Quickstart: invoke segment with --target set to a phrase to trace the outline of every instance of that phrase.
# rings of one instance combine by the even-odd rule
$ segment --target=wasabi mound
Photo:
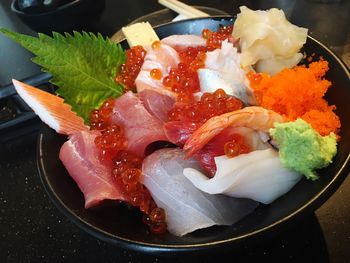
[[[304,175],[309,179],[314,180],[318,179],[318,177],[314,170],[328,166],[331,162],[337,151],[336,135],[332,133],[326,136],[322,136],[316,131],[305,121],[301,119],[297,119],[295,122],[276,123],[274,128],[269,129],[272,137],[277,143],[279,146],[279,156],[283,165],[287,168],[292,169]]]

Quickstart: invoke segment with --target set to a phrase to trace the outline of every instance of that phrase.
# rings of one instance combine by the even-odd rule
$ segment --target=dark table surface
[[[282,262],[288,261],[337,262],[350,262],[350,256],[350,187],[350,178],[346,179],[334,195],[311,215],[306,217],[267,240],[259,240],[240,249],[203,256],[189,257],[146,255],[112,246],[91,236],[66,219],[53,204],[43,189],[36,166],[36,139],[41,123],[36,119],[32,119],[30,127],[16,127],[17,136],[6,135],[8,139],[7,144],[0,144],[0,262],[150,262],[197,262],[248,261],[258,259]],[[283,0],[267,1],[199,0],[185,2],[192,5],[216,8],[230,14],[237,14],[239,5],[245,5],[254,9],[264,9],[272,7],[282,8],[292,23],[309,28],[309,34],[328,46],[350,66],[350,0],[329,1]],[[84,28],[89,31],[99,32],[110,37],[124,25],[144,15],[164,8],[154,0],[135,0],[121,1],[107,0],[102,15]],[[30,61],[31,54],[12,42],[0,35],[0,88],[10,83],[11,78],[24,79],[40,73],[40,69]],[[0,27],[6,27],[27,34],[36,33],[20,21],[10,10],[10,0],[0,0]]]

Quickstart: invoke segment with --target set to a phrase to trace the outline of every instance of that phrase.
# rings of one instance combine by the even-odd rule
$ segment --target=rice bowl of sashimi
[[[222,62],[222,58],[233,58],[237,56],[230,48],[238,43],[235,39],[221,40],[221,52],[213,47],[207,50],[203,65],[203,56],[190,65],[198,71],[198,82],[189,85],[205,87],[200,90],[192,90],[193,95],[183,91],[171,77],[193,79],[192,73],[183,73],[185,66],[170,74],[164,71],[163,64],[147,59],[148,51],[136,77],[137,97],[131,88],[114,101],[107,101],[94,114],[99,117],[90,122],[90,127],[97,128],[92,132],[82,123],[59,128],[51,124],[43,126],[38,139],[37,162],[41,179],[49,195],[57,207],[69,218],[80,227],[96,237],[116,245],[141,251],[164,253],[172,251],[186,252],[201,251],[240,244],[271,233],[312,212],[324,203],[337,189],[349,173],[350,131],[350,115],[346,110],[350,95],[349,71],[342,61],[321,43],[309,36],[305,37],[306,44],[282,58],[282,50],[272,49],[279,53],[274,60],[264,55],[256,55],[260,47],[253,46],[251,38],[237,49],[242,53],[250,45],[251,49],[242,55],[240,63]],[[273,86],[278,79],[289,79],[288,74],[296,74],[294,79],[305,77],[305,69],[312,71],[312,75],[323,79],[316,85],[324,91],[317,107],[296,117],[297,108],[286,112],[279,111],[297,103],[291,99],[286,99]],[[171,36],[188,34],[202,36],[204,28],[210,36],[222,26],[230,26],[236,20],[226,17],[210,17],[174,22],[156,27],[155,31],[161,41],[152,43],[152,48],[159,51],[162,39],[171,46]],[[127,177],[121,179],[125,186],[110,187],[110,179],[104,179],[96,183],[93,178],[97,173],[111,173],[106,163],[96,161],[98,147],[102,148],[107,159],[114,153],[113,162],[119,165],[127,159],[134,164]],[[327,165],[320,164],[320,158],[311,159],[306,162],[288,154],[297,151],[304,159],[303,150],[326,153]],[[122,133],[116,126],[108,127],[105,137],[100,138],[99,127],[104,125],[100,120],[106,116],[123,127]],[[117,187],[131,187],[147,188],[141,201]],[[210,112],[205,106],[211,107],[210,96],[219,97],[223,105]],[[182,40],[175,39],[174,50],[187,59]],[[115,153],[103,143],[108,142],[122,149],[126,148],[133,154]],[[295,150],[295,139],[290,147],[288,139],[298,135],[301,129],[303,137],[300,144]],[[165,56],[172,69],[178,64],[172,51]],[[150,86],[155,85],[159,88],[164,83],[175,88],[155,92]],[[137,186],[131,181],[137,176],[141,176],[143,186]],[[118,80],[128,86],[129,76],[121,75]],[[321,108],[329,111],[314,121]],[[281,67],[293,68],[293,73],[282,72]],[[254,72],[245,74],[240,71],[243,66]],[[201,41],[194,37],[191,42],[201,47]],[[82,178],[81,174],[90,174],[92,180]],[[113,175],[123,168],[113,166]],[[130,48],[125,39],[121,44],[126,49]],[[245,33],[235,32],[242,40]],[[323,61],[327,61],[329,69],[325,70]],[[218,91],[212,87],[216,85],[223,87]],[[163,220],[167,225],[167,230],[162,229]],[[222,68],[235,69],[229,73]],[[119,132],[117,136],[109,136],[115,131]],[[264,54],[271,52],[264,46]],[[138,168],[142,170],[142,175],[137,175]],[[297,63],[308,66],[298,68]],[[307,78],[306,85],[314,80]],[[320,145],[313,149],[316,140]],[[161,55],[154,54],[149,56],[153,58]],[[29,91],[17,89],[18,93]],[[299,29],[297,34],[306,34]],[[140,49],[134,54],[143,54]],[[311,163],[319,166],[310,168]],[[197,46],[196,52],[203,52]],[[246,81],[251,83],[247,89]],[[91,147],[97,141],[98,146]],[[236,87],[233,92],[231,85]]]

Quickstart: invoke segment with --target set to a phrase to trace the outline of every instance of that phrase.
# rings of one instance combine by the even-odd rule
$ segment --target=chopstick
[[[210,15],[197,9],[193,7],[176,0],[158,0],[158,3],[180,14],[181,15],[183,15],[188,18],[204,17],[208,17]]]

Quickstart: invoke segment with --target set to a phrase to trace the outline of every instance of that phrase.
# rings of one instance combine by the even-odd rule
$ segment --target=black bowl
[[[22,11],[19,7],[18,0],[13,0],[11,6],[11,10],[27,25],[33,30],[42,33],[49,34],[53,31],[62,33],[65,32],[70,32],[74,30],[80,30],[85,29],[88,24],[94,19],[104,10],[105,0],[74,0],[62,5],[60,5],[52,9],[43,8],[41,11],[36,10],[35,12],[26,11],[26,8]]]
[[[319,172],[321,178],[315,182],[303,179],[288,193],[269,205],[261,205],[251,214],[234,225],[227,227],[214,227],[196,231],[183,237],[177,237],[168,233],[163,235],[151,235],[141,221],[141,214],[137,211],[120,204],[112,204],[94,209],[84,210],[84,199],[82,194],[63,166],[58,157],[58,151],[67,138],[59,135],[45,125],[39,136],[37,156],[37,161],[40,175],[43,183],[49,195],[60,210],[69,218],[80,227],[96,237],[121,247],[143,251],[169,254],[173,252],[207,252],[214,249],[240,246],[246,242],[261,240],[282,227],[286,226],[305,215],[311,213],[333,194],[348,174],[350,169],[350,114],[348,110],[348,103],[350,99],[350,84],[349,71],[339,58],[326,47],[309,36],[304,50],[308,54],[313,54],[324,57],[330,64],[330,69],[326,77],[334,83],[327,94],[327,101],[337,106],[337,113],[342,121],[341,140],[338,146],[338,152],[332,164]],[[216,17],[212,18],[196,19],[166,24],[155,28],[158,34],[162,38],[172,34],[182,34],[186,33],[199,34],[205,27],[214,30],[221,24],[232,24],[232,18]]]

